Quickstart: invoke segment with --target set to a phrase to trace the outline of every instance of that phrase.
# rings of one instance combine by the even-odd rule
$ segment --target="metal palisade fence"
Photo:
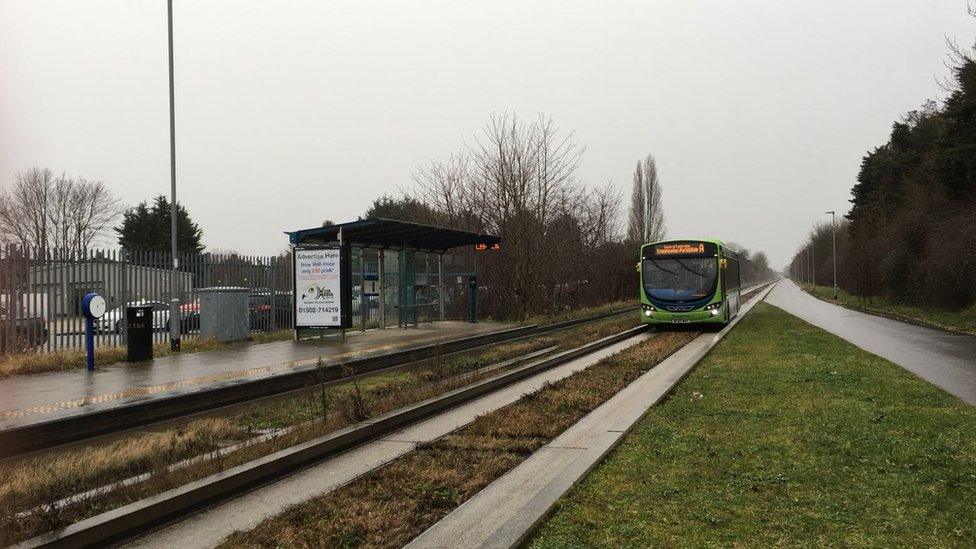
[[[180,254],[176,287],[172,288],[171,257],[169,252],[109,249],[99,250],[37,250],[8,245],[0,247],[0,353],[43,352],[84,348],[85,320],[80,309],[83,295],[94,290],[105,298],[108,312],[96,322],[95,347],[124,346],[126,341],[126,306],[152,306],[154,342],[168,341],[169,302],[175,294],[180,303],[180,328],[183,338],[200,337],[200,291],[208,288],[247,287],[249,298],[249,321],[251,333],[293,329],[292,262],[290,255],[264,256],[213,253]],[[442,298],[445,319],[467,318],[468,271],[454,261],[446,261],[442,287],[434,259],[423,254],[410,254],[410,275],[403,282],[411,291],[409,299],[401,286],[398,251],[386,250],[383,283],[386,290],[385,319],[381,317],[380,297],[367,291],[378,278],[380,249],[352,249],[353,329],[402,326],[437,320]]]
[[[218,287],[243,287],[249,290],[249,319],[251,331],[272,331],[291,328],[291,262],[288,256],[251,256],[232,254],[181,254],[175,288],[172,287],[171,253],[159,251],[115,250],[35,250],[9,245],[0,249],[0,354],[35,350],[46,351],[84,347],[85,320],[81,312],[81,300],[86,293],[94,291],[106,298],[107,312],[96,324],[96,347],[124,345],[126,334],[125,310],[128,305],[149,306],[153,308],[154,341],[160,342],[168,340],[169,302],[174,295],[180,300],[180,327],[184,338],[199,335],[200,324],[199,289]]]

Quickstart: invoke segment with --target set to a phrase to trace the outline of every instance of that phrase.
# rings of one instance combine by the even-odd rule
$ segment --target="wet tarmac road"
[[[914,325],[851,310],[819,300],[804,292],[790,280],[781,280],[767,297],[768,302],[812,324],[828,331],[867,351],[893,362],[971,404],[976,405],[976,336],[948,332]]]

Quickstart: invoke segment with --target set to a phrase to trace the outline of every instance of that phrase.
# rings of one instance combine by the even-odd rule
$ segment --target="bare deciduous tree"
[[[432,161],[420,167],[414,175],[419,198],[440,216],[438,222],[466,229],[499,234],[504,242],[500,251],[479,256],[479,270],[489,291],[483,302],[492,316],[521,316],[556,306],[567,296],[586,291],[582,286],[606,282],[597,271],[608,268],[607,263],[593,260],[595,249],[611,244],[616,234],[620,195],[612,186],[597,191],[589,190],[580,180],[577,173],[584,149],[576,142],[572,133],[560,133],[551,118],[542,115],[527,122],[509,114],[493,116],[480,134],[445,162]]]
[[[18,244],[25,247],[32,246],[47,247],[49,226],[48,221],[50,198],[50,191],[54,184],[54,177],[49,169],[40,169],[35,167],[15,175],[15,182],[10,190],[0,190],[0,237],[7,243]]]
[[[663,239],[666,233],[666,229],[661,196],[661,190],[656,167],[656,162],[652,155],[648,155],[643,161],[638,161],[634,171],[633,180],[633,187],[628,222],[628,229],[627,233],[628,241],[636,243],[644,243],[656,241]]]
[[[54,177],[50,169],[34,168],[16,174],[14,184],[10,190],[0,191],[0,239],[8,243],[13,243],[25,248],[33,248],[45,250],[58,249],[71,252],[85,250],[103,234],[119,216],[121,210],[119,202],[102,182],[82,178]]]

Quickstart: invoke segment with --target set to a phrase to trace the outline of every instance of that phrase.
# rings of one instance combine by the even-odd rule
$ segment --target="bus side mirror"
[[[636,272],[640,273],[641,271],[641,264],[639,261],[635,266],[635,268]]]
[[[720,267],[723,269],[727,268],[727,259],[723,259],[725,258],[721,259],[720,260]]]

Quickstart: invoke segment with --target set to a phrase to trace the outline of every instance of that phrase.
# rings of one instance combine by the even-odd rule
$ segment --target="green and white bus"
[[[644,323],[663,324],[679,324],[702,323],[724,325],[737,315],[740,307],[740,275],[738,254],[718,240],[673,240],[650,243],[641,246],[638,267],[640,278],[641,319]]]

